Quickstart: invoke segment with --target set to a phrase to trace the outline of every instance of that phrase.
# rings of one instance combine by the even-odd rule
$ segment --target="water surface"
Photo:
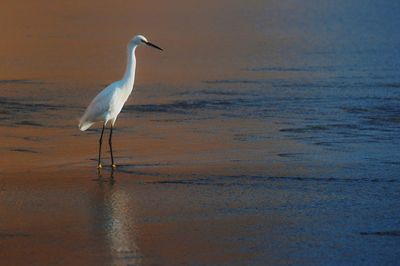
[[[399,3],[392,1],[255,1],[181,2],[157,3],[116,1],[55,3],[47,1],[24,4],[8,1],[1,4],[0,19],[3,35],[0,45],[0,132],[1,139],[0,176],[0,261],[9,264],[102,264],[106,265],[203,264],[302,264],[306,265],[345,264],[396,264],[399,258],[399,194],[400,72]],[[108,167],[98,174],[95,168],[99,126],[82,133],[77,128],[78,119],[93,96],[106,85],[122,76],[125,65],[126,42],[136,33],[141,33],[166,50],[162,53],[144,47],[138,49],[138,68],[133,96],[118,119],[114,142],[118,169],[112,173]],[[103,164],[108,164],[109,155],[106,151]]]

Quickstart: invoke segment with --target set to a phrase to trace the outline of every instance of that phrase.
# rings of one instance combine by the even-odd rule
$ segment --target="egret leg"
[[[101,152],[102,140],[105,127],[105,126],[104,124],[101,132],[101,135],[99,141],[99,147],[98,162],[98,167],[99,169],[102,168],[101,161]]]
[[[112,168],[116,168],[116,165],[114,163],[113,153],[112,146],[112,138],[113,126],[111,123],[109,138],[109,143],[111,158],[111,166]]]

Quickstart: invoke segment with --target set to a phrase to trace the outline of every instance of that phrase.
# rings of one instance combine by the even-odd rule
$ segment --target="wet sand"
[[[399,244],[397,219],[399,180],[394,174],[399,164],[391,164],[378,175],[373,174],[375,165],[362,163],[337,156],[344,154],[352,158],[351,149],[345,151],[336,144],[332,144],[336,149],[324,149],[324,145],[309,143],[309,137],[302,141],[290,138],[294,127],[271,118],[261,121],[250,116],[210,119],[207,109],[214,115],[220,111],[201,105],[199,113],[193,113],[198,103],[180,103],[182,114],[177,113],[177,103],[173,100],[168,104],[145,104],[129,105],[118,121],[114,143],[118,167],[114,172],[108,167],[98,172],[96,166],[98,127],[88,132],[78,132],[74,116],[64,121],[65,110],[52,110],[48,105],[34,104],[29,114],[22,114],[23,119],[4,120],[1,129],[3,141],[1,162],[4,166],[1,173],[0,193],[2,218],[0,224],[0,259],[2,264],[39,265],[47,264],[124,265],[229,264],[303,264],[396,263]],[[109,164],[108,146],[104,146],[103,162]],[[70,113],[79,113],[81,108],[66,105]],[[23,109],[36,101],[23,100]],[[297,137],[309,132],[298,129]],[[385,156],[375,164],[386,164]],[[235,113],[234,108],[228,108],[230,115]]]
[[[321,264],[328,262],[338,264],[368,260],[369,263],[393,263],[397,255],[398,239],[396,234],[379,235],[375,230],[382,228],[393,217],[397,204],[397,181],[353,180],[333,180],[298,178],[247,176],[218,176],[185,174],[177,175],[157,170],[158,166],[140,165],[124,165],[113,173],[105,168],[99,176],[92,167],[10,175],[2,178],[1,197],[1,210],[4,215],[1,222],[1,260],[3,264],[74,264],[113,265],[218,264]]]
[[[303,3],[268,1],[226,1],[212,2],[180,1],[158,4],[118,1],[97,3],[18,3],[6,0],[0,10],[0,23],[4,37],[0,45],[0,212],[0,265],[344,265],[397,265],[400,252],[399,223],[400,159],[399,155],[400,111],[398,12],[400,8],[396,3],[367,3],[360,1],[345,3],[310,1]],[[163,54],[143,48],[138,51],[138,70],[133,95],[119,116],[113,140],[117,169],[113,171],[107,166],[99,172],[96,165],[99,124],[86,132],[80,132],[77,127],[78,119],[93,96],[106,85],[122,76],[125,65],[126,41],[139,31],[166,50]],[[103,165],[110,164],[108,148],[104,142]]]

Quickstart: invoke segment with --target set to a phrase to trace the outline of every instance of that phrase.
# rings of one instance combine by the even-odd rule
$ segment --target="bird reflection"
[[[109,173],[109,177],[105,177],[105,175],[103,175],[103,173],[102,169],[98,169],[97,172],[97,179],[94,179],[95,182],[96,180],[99,184],[100,185],[104,183],[108,183],[110,186],[114,185],[115,181],[114,176],[114,168],[111,168],[110,172]]]
[[[99,228],[96,230],[101,230],[101,234],[105,236],[105,240],[109,248],[110,253],[114,263],[123,263],[124,265],[131,264],[135,265],[141,262],[142,258],[136,242],[137,227],[135,223],[134,201],[132,192],[127,187],[115,185],[115,170],[111,168],[110,172],[103,169],[97,172],[97,182],[99,187],[96,199],[96,217],[97,223],[101,223]]]

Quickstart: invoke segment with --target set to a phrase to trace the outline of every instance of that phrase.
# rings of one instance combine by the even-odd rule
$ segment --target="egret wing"
[[[113,95],[118,85],[117,81],[107,87],[98,94],[92,101],[87,108],[83,116],[81,117],[79,126],[80,130],[84,131],[94,124],[96,122],[102,121],[106,121],[108,113],[109,113],[112,102]]]

